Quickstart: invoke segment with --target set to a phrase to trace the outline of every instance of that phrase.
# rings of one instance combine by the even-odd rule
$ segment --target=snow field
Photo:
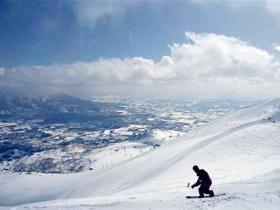
[[[140,209],[240,209],[270,209],[275,210],[280,208],[280,167],[279,163],[280,155],[280,124],[278,118],[280,110],[280,100],[275,100],[265,105],[233,112],[220,119],[192,131],[177,141],[171,141],[154,150],[146,151],[134,158],[120,162],[106,169],[73,174],[56,175],[44,174],[0,174],[0,205],[5,209],[108,209],[117,210]],[[208,171],[213,180],[213,188],[216,193],[226,193],[225,196],[211,198],[188,200],[184,199],[184,195],[196,195],[197,191],[186,187],[188,183],[196,182],[196,177],[191,168],[195,163]],[[110,155],[107,155],[110,163]]]

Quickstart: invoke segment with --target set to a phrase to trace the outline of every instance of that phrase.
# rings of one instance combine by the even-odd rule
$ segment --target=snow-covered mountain
[[[261,105],[232,112],[221,118],[191,131],[178,141],[171,141],[154,150],[145,151],[136,157],[121,162],[105,169],[100,167],[96,170],[73,174],[24,174],[2,173],[0,177],[0,204],[3,209],[103,209],[125,210],[132,209],[258,209],[279,209],[280,203],[280,167],[279,163],[280,153],[280,144],[279,140],[280,130],[280,99]],[[226,193],[226,195],[209,199],[186,200],[184,195],[195,195],[198,191],[186,188],[187,183],[192,183],[197,179],[191,168],[195,163],[209,172],[213,180],[213,190],[217,193]]]
[[[32,118],[37,117],[48,118],[48,116],[56,116],[56,119],[63,118],[74,118],[75,113],[77,115],[95,114],[101,111],[102,107],[106,107],[106,103],[94,103],[91,101],[82,99],[59,93],[55,94],[47,95],[31,95],[26,93],[13,90],[8,90],[4,91],[0,91],[0,117],[9,117],[13,116],[19,118]]]

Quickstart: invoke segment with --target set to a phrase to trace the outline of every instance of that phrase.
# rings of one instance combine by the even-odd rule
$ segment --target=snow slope
[[[280,154],[280,120],[279,116],[280,110],[280,99],[252,108],[240,110],[230,113],[222,118],[192,131],[178,141],[167,143],[156,149],[146,152],[139,156],[123,162],[105,170],[101,168],[98,170],[74,174],[29,174],[13,174],[9,173],[0,175],[0,208],[5,209],[116,209],[124,210],[129,209],[280,209],[280,166],[279,162]],[[195,183],[196,177],[191,168],[195,163],[209,172],[213,180],[213,188],[216,193],[227,193],[220,197],[190,200],[186,200],[183,196],[197,194],[196,190],[186,188],[188,182]]]

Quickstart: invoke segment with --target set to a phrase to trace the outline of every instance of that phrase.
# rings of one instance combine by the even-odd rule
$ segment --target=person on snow
[[[209,190],[210,187],[212,183],[212,181],[208,173],[203,169],[199,169],[199,168],[196,164],[193,168],[194,172],[197,174],[198,178],[197,182],[190,187],[193,188],[194,188],[200,185],[199,190],[198,188],[199,193],[199,197],[202,198],[204,197],[204,194],[209,194],[210,197],[212,197],[214,196],[214,192],[211,190]]]

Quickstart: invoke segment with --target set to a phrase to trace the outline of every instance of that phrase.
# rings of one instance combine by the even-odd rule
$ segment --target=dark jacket
[[[198,179],[196,183],[192,185],[192,187],[196,187],[200,185],[201,185],[205,186],[210,187],[212,183],[212,181],[208,173],[203,169],[199,169],[196,173],[197,173]]]

